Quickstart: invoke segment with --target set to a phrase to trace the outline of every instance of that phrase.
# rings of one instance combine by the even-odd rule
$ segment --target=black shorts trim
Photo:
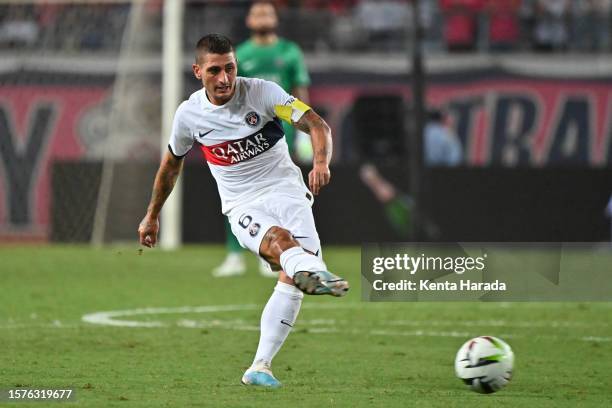
[[[175,159],[179,160],[183,159],[186,155],[187,153],[183,155],[176,155],[173,151],[169,143],[168,145],[168,149]]]

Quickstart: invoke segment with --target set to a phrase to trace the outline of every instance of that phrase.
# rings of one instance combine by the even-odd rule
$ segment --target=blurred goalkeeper
[[[228,217],[232,231],[241,245],[261,257],[279,272],[278,282],[262,313],[259,345],[252,365],[242,376],[242,384],[275,387],[282,385],[271,373],[271,363],[288,335],[298,315],[303,294],[342,296],[349,290],[348,282],[328,271],[324,262],[311,208],[313,198],[330,180],[329,164],[332,152],[331,130],[323,119],[308,106],[273,82],[237,76],[237,64],[233,46],[229,38],[216,34],[209,34],[198,41],[193,73],[203,86],[179,106],[176,112],[167,152],[163,158],[155,179],[151,201],[146,214],[139,227],[140,243],[150,248],[156,244],[159,227],[158,217],[164,203],[169,195],[182,168],[183,158],[194,145],[201,150],[216,181],[221,199],[223,213]],[[300,170],[291,160],[280,119],[311,135],[314,152],[313,168],[308,175],[309,189],[305,184]]]
[[[275,6],[272,2],[259,0],[251,3],[246,20],[246,25],[251,31],[251,38],[236,47],[236,54],[241,76],[269,80],[279,85],[286,91],[305,103],[308,103],[308,87],[310,80],[301,50],[297,44],[280,37],[275,33],[278,26],[278,17]],[[227,277],[245,274],[246,268],[242,248],[232,233],[229,224],[225,222],[227,255],[224,261],[212,271],[214,277]],[[299,160],[306,163],[312,161],[312,150],[309,136],[300,131],[296,131],[289,123],[284,122],[283,126],[290,153]],[[260,263],[260,272],[263,276],[272,277],[278,277],[264,263]]]

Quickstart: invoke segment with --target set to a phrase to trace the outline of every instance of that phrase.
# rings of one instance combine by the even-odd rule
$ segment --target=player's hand
[[[138,229],[140,244],[150,248],[154,247],[157,242],[157,237],[159,229],[159,222],[157,218],[151,218],[148,213],[141,222]]]
[[[314,164],[313,168],[310,172],[308,177],[309,181],[309,187],[311,191],[314,195],[318,195],[321,188],[329,183],[331,176],[329,168],[327,164]]]

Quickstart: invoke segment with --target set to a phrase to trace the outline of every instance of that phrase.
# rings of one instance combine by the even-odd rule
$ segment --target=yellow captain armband
[[[275,105],[274,108],[275,114],[281,119],[291,124],[298,121],[304,113],[311,109],[308,105],[299,100],[295,98],[289,104],[285,105]]]

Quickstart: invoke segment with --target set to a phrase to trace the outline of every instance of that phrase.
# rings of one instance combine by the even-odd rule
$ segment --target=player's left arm
[[[273,106],[275,116],[291,124],[299,130],[310,135],[313,151],[313,168],[309,174],[309,187],[313,194],[318,195],[321,188],[329,183],[331,176],[329,168],[329,164],[332,156],[332,144],[331,129],[327,124],[311,107],[295,96],[291,97],[277,85],[269,82],[264,82],[263,85],[267,86],[268,95],[271,95],[271,102],[269,106]]]
[[[309,174],[309,187],[313,194],[318,195],[321,188],[329,183],[331,176],[329,166],[332,155],[332,144],[331,129],[323,119],[313,110],[309,108],[300,118],[297,122],[291,122],[296,128],[306,133],[310,134],[313,148],[313,168]]]

